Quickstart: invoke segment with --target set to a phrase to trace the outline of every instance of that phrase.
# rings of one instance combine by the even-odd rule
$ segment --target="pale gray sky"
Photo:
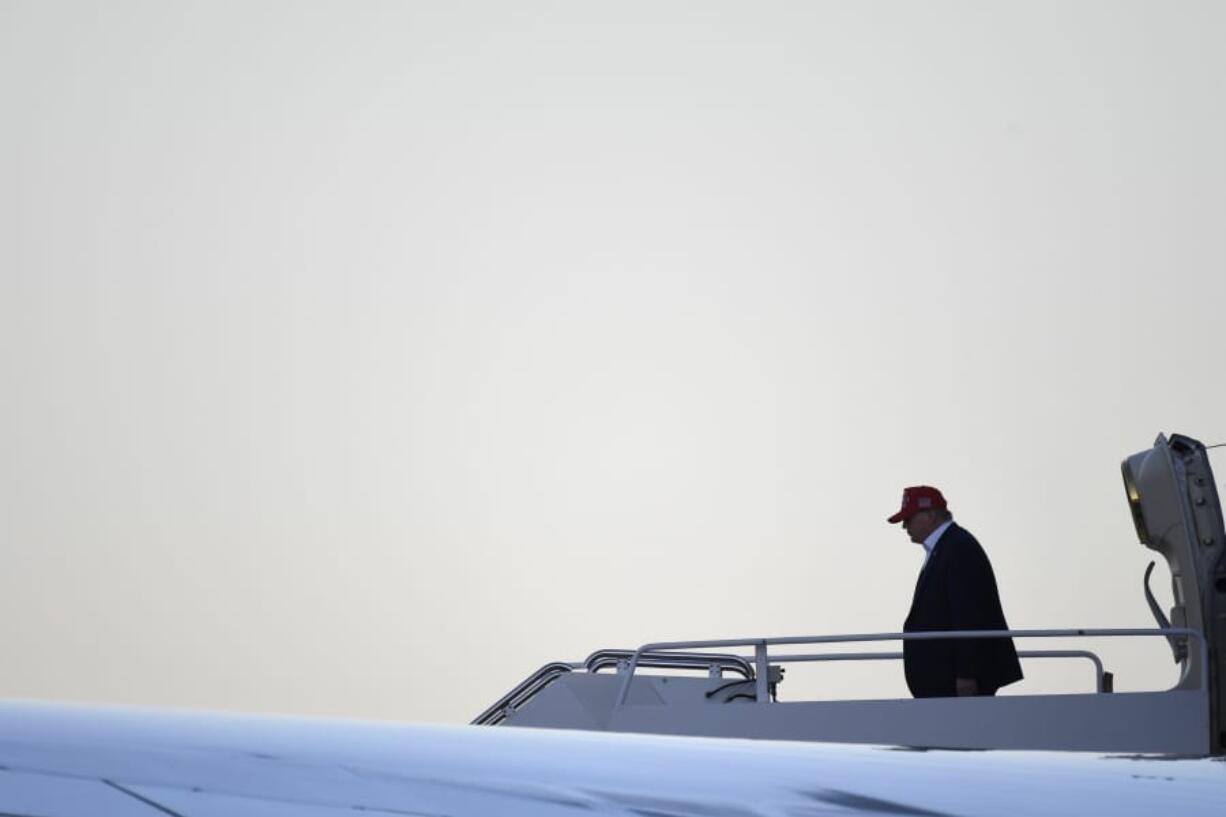
[[[1226,291],[1226,5],[1214,2],[65,3],[0,1],[0,515],[4,555],[0,578],[0,696],[463,722],[538,664],[651,640],[899,629],[923,554],[885,521],[906,483],[936,483],[992,556],[1012,626],[1148,626],[1139,580],[1148,558],[1132,533],[1117,464],[1165,430],[1226,442],[1221,317]],[[900,667],[862,665],[808,679],[823,694],[904,694]],[[1122,689],[1173,681],[1163,645],[1105,653]],[[1085,688],[1088,670],[1036,667],[1026,689]]]

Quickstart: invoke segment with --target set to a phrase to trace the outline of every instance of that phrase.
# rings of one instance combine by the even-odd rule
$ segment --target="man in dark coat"
[[[1002,609],[993,570],[983,549],[971,534],[954,523],[941,492],[929,486],[914,486],[904,490],[901,509],[887,520],[892,524],[902,522],[911,540],[925,548],[926,558],[915,588],[912,604],[904,626],[904,632],[952,630],[1008,630]],[[904,666],[908,686],[915,697],[994,695],[997,689],[1021,679],[1023,675],[1011,637],[986,639],[912,640],[904,641]]]

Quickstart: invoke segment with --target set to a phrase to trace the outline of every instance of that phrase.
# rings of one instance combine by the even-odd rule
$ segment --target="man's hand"
[[[978,685],[976,680],[972,678],[962,678],[960,677],[955,679],[955,687],[957,696],[973,696],[978,695],[979,691]]]

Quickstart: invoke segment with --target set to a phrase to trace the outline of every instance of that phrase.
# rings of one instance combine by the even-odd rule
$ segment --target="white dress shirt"
[[[948,528],[953,524],[953,520],[951,519],[946,521],[938,527],[922,542],[922,546],[925,550],[925,559],[922,567],[926,566],[927,562],[931,557],[933,551],[938,541]]]

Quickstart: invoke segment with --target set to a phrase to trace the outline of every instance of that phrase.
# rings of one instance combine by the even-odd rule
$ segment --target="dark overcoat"
[[[918,578],[911,607],[903,631],[975,630],[1008,629],[1002,608],[992,567],[982,547],[970,533],[953,523],[941,536]],[[973,640],[909,640],[904,642],[904,665],[908,686],[915,697],[954,696],[956,678],[974,678],[981,694],[992,694],[999,688],[1023,678],[1020,664],[1011,637]]]

